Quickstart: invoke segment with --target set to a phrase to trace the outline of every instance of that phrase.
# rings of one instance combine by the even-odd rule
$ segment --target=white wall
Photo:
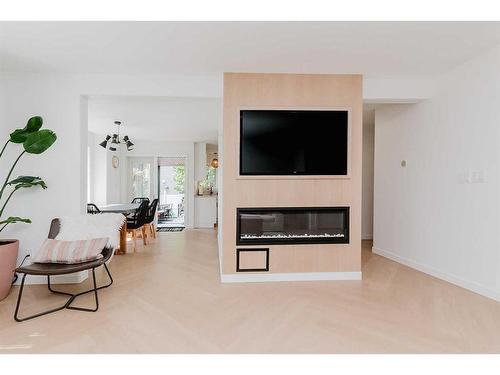
[[[217,180],[217,190],[218,194],[217,201],[217,218],[216,216],[217,223],[217,227],[218,249],[219,260],[223,258],[223,238],[222,234],[223,218],[223,199],[224,195],[223,188],[223,176],[224,166],[223,141],[223,123],[221,122],[218,128],[218,145],[220,145],[218,152],[218,160],[219,164],[216,176]],[[222,263],[223,262],[219,261],[219,273],[222,275]]]
[[[94,133],[88,132],[87,135],[87,146],[88,144],[87,153],[88,151],[87,160],[87,168],[88,172],[87,177],[87,203],[95,203],[95,191],[94,187],[96,183],[95,168],[96,170],[95,161],[95,157],[94,146],[98,142],[96,138]]]
[[[91,132],[88,132],[88,147],[90,163],[89,167],[90,171],[90,180],[89,184],[90,188],[88,203],[93,203],[97,205],[103,205],[107,202],[106,198],[107,176],[106,177],[107,167],[106,150],[98,145],[104,138],[100,135],[95,134]]]
[[[500,49],[498,48],[469,61],[441,78],[439,88],[431,99],[418,104],[392,105],[376,109],[375,130],[375,146],[374,251],[416,268],[490,297],[500,300],[499,201],[500,188],[498,178],[500,162],[499,154],[500,104]],[[407,167],[401,167],[401,160],[407,160]]]
[[[27,75],[4,76],[1,87],[7,94],[5,98],[4,119],[1,136],[4,140],[14,128],[23,126],[28,118],[35,115],[41,115],[44,119],[44,126],[56,132],[58,139],[52,147],[41,155],[25,155],[13,175],[33,175],[42,177],[48,185],[47,190],[31,189],[16,193],[6,211],[6,216],[18,216],[30,218],[34,222],[30,225],[21,224],[8,226],[1,236],[20,239],[20,252],[18,260],[22,259],[27,253],[36,251],[47,236],[51,218],[83,212],[83,202],[81,194],[82,176],[82,165],[86,167],[86,161],[81,160],[81,147],[86,147],[88,138],[82,139],[80,131],[80,95],[65,78],[33,76]],[[7,160],[3,160],[0,169],[3,172],[20,150],[21,145],[12,145],[8,151]],[[86,169],[84,173],[86,182]]]
[[[128,199],[124,200],[122,198],[122,189],[121,185],[122,181],[122,177],[125,173],[125,162],[124,158],[123,153],[115,153],[108,151],[103,148],[99,146],[102,150],[98,150],[102,153],[104,151],[105,158],[106,180],[106,204],[116,204],[126,202],[128,202]],[[118,168],[114,168],[112,164],[112,160],[113,156],[117,156],[119,159],[119,164]],[[105,139],[102,136],[101,139]]]
[[[365,109],[363,112],[363,148],[362,171],[362,218],[361,229],[362,239],[373,239],[373,192],[374,170],[374,133],[375,113],[375,109]]]
[[[194,153],[195,161],[195,181],[202,181],[205,179],[206,175],[207,146],[206,142],[198,142],[194,144],[195,155]]]
[[[6,135],[9,129],[8,124],[5,123],[5,117],[6,113],[5,108],[6,103],[5,102],[7,93],[6,92],[4,85],[4,78],[1,74],[0,77],[0,129],[1,133],[0,134],[1,136]]]
[[[105,135],[88,132],[88,149],[90,153],[90,198],[87,203],[93,203],[98,206],[107,204],[122,203],[121,194],[121,168],[112,168],[112,156],[116,155],[120,157],[120,164],[125,162],[119,153],[113,154],[99,145],[105,138]]]
[[[435,77],[424,76],[422,77],[365,77],[363,79],[363,99],[365,103],[406,103],[417,102],[432,97],[436,90],[436,81]]]

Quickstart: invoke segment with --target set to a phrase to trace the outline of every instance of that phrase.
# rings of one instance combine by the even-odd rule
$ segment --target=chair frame
[[[147,245],[147,236],[145,227],[144,225],[139,228],[133,229],[128,229],[127,227],[127,234],[131,233],[131,236],[133,244],[133,251],[135,252],[137,248],[137,242],[138,232],[137,234],[138,230],[141,237],[143,241],[143,245]]]
[[[96,214],[100,214],[101,212],[101,210],[93,203],[87,203],[87,214],[92,214],[92,215]]]
[[[146,245],[150,243],[149,239],[150,237],[156,239],[156,235],[155,220],[157,215],[159,199],[155,198],[150,204],[148,207],[148,211],[145,224],[144,224],[142,232],[143,237],[145,236],[144,240]],[[151,211],[154,205],[154,212]]]
[[[15,309],[14,318],[17,322],[21,322],[52,313],[65,309],[77,310],[87,312],[97,312],[99,307],[98,290],[107,288],[113,284],[113,278],[106,264],[110,257],[101,263],[93,261],[89,262],[89,268],[83,269],[80,271],[90,270],[92,271],[93,283],[93,288],[85,291],[74,294],[56,290],[51,287],[50,276],[66,274],[74,272],[62,273],[52,273],[48,270],[47,273],[41,273],[42,271],[35,273],[31,273],[24,267],[20,267],[16,269],[16,272],[23,274]],[[69,298],[62,306],[24,317],[19,317],[19,312],[26,278],[28,274],[37,275],[46,275],[48,289],[51,293],[69,296]],[[95,308],[88,308],[72,306],[72,304],[78,296],[93,292],[95,297]],[[105,285],[98,287],[96,282],[95,269],[103,265],[110,281]],[[48,238],[55,238],[59,230],[59,219],[53,219],[51,225]],[[109,254],[112,254],[112,249],[109,249]],[[63,268],[65,265],[61,265]]]
[[[41,316],[56,312],[64,309],[68,309],[89,312],[94,312],[98,311],[99,305],[98,294],[98,290],[107,288],[113,284],[113,279],[107,266],[104,262],[104,267],[110,280],[108,284],[98,287],[97,286],[95,272],[96,267],[92,268],[93,284],[93,288],[79,293],[73,294],[52,289],[50,281],[50,275],[47,275],[47,283],[49,291],[55,294],[65,295],[71,297],[62,306],[22,318],[19,317],[19,311],[26,277],[28,274],[26,273],[23,275],[15,309],[14,319],[18,322],[29,320]],[[95,308],[87,308],[71,306],[75,299],[80,296],[94,291],[95,297]]]
[[[132,236],[133,246],[133,251],[135,252],[137,248],[137,231],[139,231],[141,235],[143,242],[143,246],[147,245],[147,237],[145,225],[145,221],[149,206],[149,201],[147,201],[142,225],[139,226],[135,228],[131,228],[127,225],[127,235],[129,232]],[[137,221],[137,216],[141,213],[139,212],[141,207],[139,207],[139,208],[134,214],[133,219]],[[144,201],[140,203],[142,206],[145,201]]]
[[[133,198],[133,199],[131,203],[134,204],[139,204],[143,202],[141,201],[148,201],[148,205],[150,203],[150,199],[147,197],[137,197]]]

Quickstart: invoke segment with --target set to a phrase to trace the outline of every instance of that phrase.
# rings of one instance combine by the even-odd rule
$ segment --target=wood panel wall
[[[222,274],[236,274],[236,207],[350,206],[350,244],[280,245],[244,246],[245,248],[254,247],[268,247],[270,251],[270,273],[319,272],[357,272],[361,270],[361,216],[362,134],[362,75],[322,75],[225,73],[224,78],[223,122],[223,193],[221,201],[223,213],[222,240]],[[350,152],[349,157],[350,171],[349,176],[312,178],[308,176],[281,178],[239,176],[238,166],[239,160],[239,111],[246,108],[257,109],[348,109],[350,113]]]

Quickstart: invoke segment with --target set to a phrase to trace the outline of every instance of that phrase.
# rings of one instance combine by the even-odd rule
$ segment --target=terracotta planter
[[[7,297],[10,291],[17,259],[19,246],[19,240],[0,240],[0,301]]]

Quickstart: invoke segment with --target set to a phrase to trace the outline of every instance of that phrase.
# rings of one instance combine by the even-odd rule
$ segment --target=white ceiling
[[[164,141],[183,141],[196,142],[205,141],[217,143],[217,132],[218,126],[222,120],[222,103],[220,99],[210,98],[141,97],[110,97],[101,96],[97,97],[90,97],[88,105],[89,111],[89,131],[99,134],[111,134],[116,132],[116,126],[112,123],[116,120],[122,121],[122,128],[121,135],[129,135],[133,142],[137,140]]]
[[[500,22],[276,22],[0,22],[0,71],[17,71],[144,74],[219,74],[225,71],[256,72],[361,73],[370,76],[432,75],[442,73],[479,53],[500,43]]]

